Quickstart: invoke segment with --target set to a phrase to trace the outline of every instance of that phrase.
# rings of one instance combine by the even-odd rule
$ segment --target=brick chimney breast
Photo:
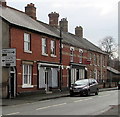
[[[48,14],[49,18],[49,25],[53,26],[54,27],[58,28],[58,24],[59,14],[55,12],[50,12],[52,13]]]
[[[36,20],[36,8],[33,3],[29,3],[31,4],[27,4],[27,6],[25,8],[25,13],[32,18]]]
[[[76,26],[75,31],[75,35],[81,38],[83,38],[83,28],[80,26]]]
[[[68,23],[67,18],[62,18],[60,22],[59,23],[60,27],[63,32],[68,32]]]

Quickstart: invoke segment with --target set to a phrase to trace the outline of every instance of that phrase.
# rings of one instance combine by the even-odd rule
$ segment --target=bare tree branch
[[[100,41],[100,48],[107,53],[108,53],[110,58],[114,58],[114,54],[112,53],[117,52],[117,44],[115,44],[115,42],[113,38],[114,37],[109,36],[107,37],[106,37]]]

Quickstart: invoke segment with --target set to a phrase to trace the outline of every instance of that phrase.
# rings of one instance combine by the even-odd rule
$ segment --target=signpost
[[[3,66],[7,66],[5,67],[10,66],[8,67],[16,66],[16,49],[14,48],[11,48],[7,49],[2,49],[1,55],[2,53],[1,58],[1,65]]]

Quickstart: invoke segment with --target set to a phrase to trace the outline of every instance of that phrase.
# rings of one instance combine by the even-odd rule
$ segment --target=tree
[[[112,38],[114,37],[109,36],[107,37],[106,37],[102,40],[100,42],[100,48],[107,53],[108,53],[108,54],[111,59],[115,58],[114,53],[117,52],[117,44],[116,44],[114,39]]]
[[[114,59],[113,59],[112,63],[113,61],[113,68],[119,71],[120,71],[120,62],[119,57]]]

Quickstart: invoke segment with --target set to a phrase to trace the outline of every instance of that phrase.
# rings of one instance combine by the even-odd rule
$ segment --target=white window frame
[[[90,72],[88,73],[90,73],[89,77],[92,78],[92,70],[90,70]]]
[[[89,53],[90,65],[92,65],[92,53],[91,52]]]
[[[79,49],[79,55],[80,59],[79,57],[79,63],[83,63],[83,50],[81,49]]]
[[[46,38],[42,38],[42,55],[48,56],[47,51],[47,39]]]
[[[103,57],[103,65],[105,68],[105,59],[106,59],[104,54]]]
[[[95,53],[94,56],[94,65],[97,65],[97,58]]]
[[[73,62],[74,58],[74,51],[72,50],[70,50],[70,62]]]
[[[32,82],[32,65],[27,64],[23,64],[23,77],[22,75],[23,79],[22,77],[23,83],[22,81],[23,85],[22,83],[22,88],[32,88],[33,87]],[[25,67],[27,67],[27,72],[25,71]],[[26,75],[26,80],[27,82],[25,84],[25,77]]]
[[[99,67],[99,59],[100,59],[98,54],[97,57],[97,63]]]
[[[26,33],[24,33],[24,52],[31,53],[32,53],[31,48],[31,41],[30,34]]]
[[[74,47],[70,47],[70,62],[73,62],[74,60]]]
[[[51,55],[52,57],[56,57],[56,44],[55,40],[51,40]]]

